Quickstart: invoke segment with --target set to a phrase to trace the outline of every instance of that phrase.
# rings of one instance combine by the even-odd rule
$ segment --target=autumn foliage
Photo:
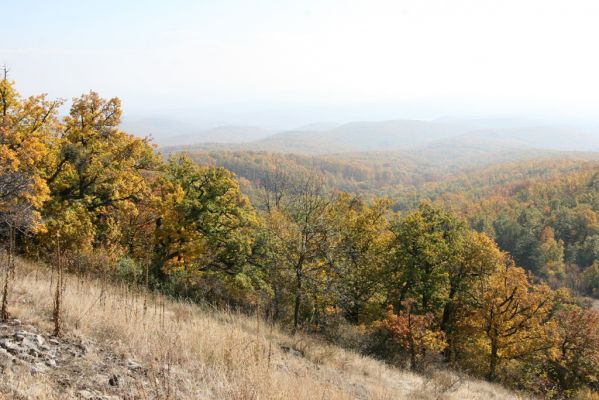
[[[92,274],[102,280],[117,279],[182,298],[259,313],[298,334],[313,333],[355,349],[393,361],[407,362],[412,369],[425,369],[430,362],[449,366],[546,397],[570,397],[599,390],[599,315],[577,293],[596,295],[599,285],[598,172],[584,172],[552,187],[537,181],[487,191],[478,201],[450,192],[465,185],[460,179],[422,188],[434,201],[414,201],[413,195],[393,200],[330,189],[335,176],[342,176],[347,188],[359,192],[358,178],[373,175],[377,182],[392,172],[401,180],[401,171],[369,171],[331,159],[314,171],[306,160],[291,156],[293,169],[276,157],[220,155],[231,168],[196,163],[184,154],[163,158],[148,140],[120,131],[121,105],[119,98],[104,99],[93,91],[72,100],[68,115],[61,118],[57,112],[63,100],[48,100],[45,95],[22,98],[6,76],[0,82],[0,238],[6,246],[2,259],[2,319],[9,316],[10,281],[16,253],[57,264],[60,278],[55,303],[60,304],[63,267],[76,274]],[[230,170],[253,170],[253,181],[242,180]],[[497,172],[491,182],[511,181],[511,174]]]
[[[411,311],[413,300],[409,299],[404,301],[402,304],[403,309],[397,314],[394,313],[392,306],[389,306],[386,318],[378,324],[379,328],[386,330],[391,334],[393,339],[409,354],[410,366],[411,369],[418,369],[423,358],[429,353],[439,353],[444,350],[447,346],[444,333],[434,329],[434,315],[428,313],[423,315],[413,314]]]

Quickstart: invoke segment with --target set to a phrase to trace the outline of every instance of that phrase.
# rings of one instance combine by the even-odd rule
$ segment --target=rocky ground
[[[0,374],[23,373],[23,369],[27,369],[31,375],[43,375],[44,380],[59,386],[58,390],[68,396],[88,400],[144,399],[143,393],[152,391],[149,378],[144,367],[135,361],[118,355],[90,341],[75,337],[54,337],[23,321],[14,319],[0,325]]]

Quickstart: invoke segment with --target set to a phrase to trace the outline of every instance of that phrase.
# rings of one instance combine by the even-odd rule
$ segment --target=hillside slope
[[[68,277],[64,298],[64,315],[65,335],[57,340],[49,336],[52,301],[52,273],[48,268],[19,261],[10,306],[14,319],[0,326],[0,348],[1,371],[0,398],[23,399],[277,399],[500,399],[517,397],[501,387],[444,371],[430,372],[426,375],[417,375],[386,366],[382,363],[300,335],[291,337],[260,319],[168,300],[158,295],[144,293],[130,288],[72,276]]]

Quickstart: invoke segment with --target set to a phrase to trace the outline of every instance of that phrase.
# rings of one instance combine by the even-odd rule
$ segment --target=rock
[[[39,346],[44,346],[45,341],[43,337],[42,336],[38,334],[39,335],[35,335],[34,340],[38,347]]]
[[[37,348],[37,344],[32,340],[31,339],[26,337],[21,342],[21,346],[27,348]]]
[[[122,378],[118,375],[114,374],[109,378],[108,382],[110,386],[114,386],[117,387],[121,386],[122,382]]]
[[[81,390],[79,391],[78,392],[78,398],[85,400],[118,400],[119,398],[120,397],[114,396],[104,395],[95,391],[87,390]]]
[[[40,353],[34,348],[29,348],[27,351],[28,354],[34,357],[39,357],[40,355]]]
[[[79,397],[83,399],[88,400],[92,399],[94,395],[90,392],[86,390],[80,390],[78,393]]]
[[[21,347],[19,345],[14,342],[7,339],[5,339],[0,341],[0,347],[4,348],[5,349],[12,354],[17,354],[21,351]]]
[[[48,341],[49,343],[54,345],[56,346],[60,344],[60,343],[57,339],[53,338],[50,338]]]
[[[300,351],[289,346],[281,346],[282,351],[291,355],[298,357],[304,357],[304,356],[303,352]]]
[[[129,359],[128,361],[127,359],[127,368],[133,371],[135,371],[143,369],[143,367],[138,363],[134,361]]]
[[[12,363],[16,362],[16,358],[5,349],[4,348],[0,348],[0,363]]]
[[[30,363],[32,363],[36,362],[36,358],[28,354],[24,353],[20,353],[19,355],[18,353],[18,358],[23,361]]]
[[[48,368],[45,364],[39,363],[35,363],[31,368],[31,373],[34,374],[46,372],[48,369]]]
[[[53,359],[47,359],[45,362],[45,363],[48,367],[55,368],[57,365],[56,361]]]
[[[80,344],[75,345],[79,348],[83,354],[86,354],[88,351],[88,349],[86,345],[82,343],[78,343]]]

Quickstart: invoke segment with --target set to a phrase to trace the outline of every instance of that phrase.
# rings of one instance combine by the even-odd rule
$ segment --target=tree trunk
[[[54,325],[54,336],[60,336],[61,332],[61,307],[63,280],[63,276],[62,263],[60,249],[60,235],[57,235],[57,258],[56,262],[57,270],[57,277],[56,290],[55,294],[53,315]]]
[[[292,334],[295,335],[299,327],[300,308],[301,304],[302,296],[302,267],[298,266],[296,269],[296,290],[294,310],[294,324]]]
[[[416,347],[412,336],[411,333],[409,338],[410,344],[410,369],[412,370],[416,370],[417,368],[417,356]]]
[[[15,234],[14,229],[11,224],[9,228],[9,240],[7,252],[7,259],[5,271],[5,277],[2,295],[2,303],[1,307],[0,316],[3,322],[7,321],[9,317],[8,306],[8,290],[9,292],[11,274],[13,274],[14,268],[14,260]]]
[[[492,338],[491,343],[491,350],[489,366],[488,380],[493,381],[496,379],[496,372],[498,360],[498,355],[497,340],[494,338]]]
[[[280,317],[280,291],[276,285],[275,287],[275,292],[274,301],[272,307],[273,307],[271,315],[271,319],[274,321],[278,321]]]
[[[450,326],[450,322],[453,311],[453,299],[455,296],[456,290],[453,284],[450,288],[450,292],[446,303],[444,307],[440,328],[444,332],[447,339],[447,347],[443,350],[443,355],[446,362],[451,362],[454,352],[453,345],[451,338]]]

